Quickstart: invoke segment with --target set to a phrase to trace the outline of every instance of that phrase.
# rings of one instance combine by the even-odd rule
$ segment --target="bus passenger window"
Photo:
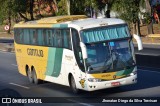
[[[62,34],[63,40],[63,46],[64,48],[71,49],[71,44],[70,31],[69,29],[65,29],[67,30],[63,30]]]
[[[30,40],[31,44],[36,45],[37,45],[37,43],[38,39],[37,34],[35,29],[30,29]]]
[[[24,34],[23,29],[20,29],[19,31],[20,43],[23,44],[24,42]]]
[[[55,47],[55,34],[53,29],[52,32],[52,46]]]
[[[86,71],[85,70],[83,62],[82,53],[80,46],[80,41],[78,32],[76,30],[72,29],[72,36],[73,48],[76,60],[78,64],[78,65],[82,71]]]
[[[47,42],[46,35],[46,31],[47,30],[43,29],[43,35],[42,33],[43,38],[43,42],[45,46],[47,46]]]
[[[37,44],[37,40],[36,36],[37,38],[36,31],[33,31],[33,37],[32,41],[35,46]]]
[[[43,36],[42,29],[38,29],[37,31],[38,39],[38,45],[40,46],[44,46],[44,40]]]
[[[53,44],[52,39],[51,32],[49,30],[48,32],[48,46],[52,46],[52,42]]]
[[[56,47],[62,47],[62,39],[61,30],[56,30],[55,40],[56,42]]]
[[[24,44],[30,44],[29,35],[29,30],[28,29],[24,29]]]
[[[20,43],[20,30],[22,29],[15,29],[14,33],[15,37],[14,35],[16,43]]]

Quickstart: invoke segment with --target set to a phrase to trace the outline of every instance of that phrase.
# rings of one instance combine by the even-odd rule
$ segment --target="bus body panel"
[[[68,79],[68,77],[69,73],[73,74],[75,78],[75,79],[79,78],[81,72],[76,63],[73,51],[67,49],[59,48],[42,47],[36,46],[25,45],[17,44],[15,42],[16,61],[17,59],[18,68],[19,72],[23,75],[27,76],[25,68],[27,64],[31,70],[32,65],[35,68],[38,79],[46,80],[47,81],[61,84],[69,86]],[[40,57],[40,52],[39,55],[37,51],[36,53],[35,50],[38,50],[43,51],[43,52]]]
[[[87,85],[86,89],[83,90],[89,91],[93,91],[103,89],[117,87],[131,84],[135,84],[137,81],[137,74],[132,76],[122,78],[120,79],[113,80],[100,82],[92,82],[86,81]],[[118,81],[119,85],[113,86],[112,83],[117,83]]]
[[[15,50],[17,63],[19,72],[23,75],[27,76],[26,73],[26,66],[28,66],[30,70],[34,67],[37,75],[37,78],[43,80],[63,85],[69,86],[69,77],[70,73],[74,77],[76,85],[77,88],[80,89],[88,91],[92,91],[102,89],[113,87],[112,83],[114,83],[118,82],[119,86],[136,83],[137,77],[137,68],[135,65],[133,68],[117,70],[113,70],[108,72],[103,73],[101,72],[93,74],[87,73],[87,70],[81,70],[75,56],[73,44],[73,41],[72,42],[71,40],[73,50],[69,49],[67,49],[64,47],[53,47],[49,45],[41,46],[42,45],[37,46],[33,44],[34,45],[17,44],[15,41]],[[62,18],[62,23],[49,23],[45,25],[41,23],[40,27],[35,21],[36,25],[30,23],[15,25],[15,28],[20,29],[26,28],[31,29],[38,30],[37,36],[41,36],[41,38],[43,34],[42,30],[46,30],[47,31],[45,35],[48,34],[47,36],[53,36],[51,33],[52,33],[51,29],[55,30],[53,32],[57,31],[54,36],[60,34],[65,33],[63,37],[66,33],[71,32],[72,28],[78,31],[77,35],[80,37],[81,30],[86,29],[99,28],[109,26],[111,25],[114,30],[114,26],[119,25],[126,24],[123,20],[110,18],[112,19],[92,19],[88,18],[90,19],[85,19],[74,21],[68,22],[70,23],[65,22],[64,23]],[[133,44],[131,44],[131,45],[132,56],[135,61],[134,49]],[[60,32],[60,30],[64,30],[64,28],[68,29],[68,31],[64,32]],[[115,37],[115,38],[110,40],[116,40],[120,39]],[[97,80],[98,81],[93,82],[89,79],[93,80]],[[73,40],[72,35],[72,33],[70,36],[72,40]],[[100,42],[92,42],[94,43],[98,43],[103,41],[98,41]],[[58,40],[53,39],[56,43]],[[89,39],[92,37],[85,37]],[[28,31],[28,35],[31,34]],[[79,51],[78,53],[77,51],[78,55],[80,55]],[[82,38],[80,38],[81,40],[80,41],[82,42]],[[107,40],[105,39],[99,39],[102,40]],[[77,42],[75,43],[79,43],[81,42]],[[91,52],[91,54],[95,54],[93,53]],[[83,55],[82,53],[81,56]]]

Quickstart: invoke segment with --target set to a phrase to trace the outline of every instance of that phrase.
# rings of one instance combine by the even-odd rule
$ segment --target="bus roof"
[[[121,20],[122,19],[112,18],[96,18],[98,19],[92,18],[88,18],[84,15],[71,15],[69,16],[60,16],[44,18],[39,20],[25,22],[21,22],[15,25],[14,28],[48,28],[59,27],[57,28],[64,27],[62,28],[67,27],[72,27],[77,29],[78,30],[91,28],[96,27],[111,25],[124,24],[125,24],[125,21]]]

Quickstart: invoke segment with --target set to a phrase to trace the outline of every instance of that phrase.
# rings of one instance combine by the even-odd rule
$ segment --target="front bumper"
[[[88,91],[93,91],[103,89],[115,87],[127,85],[136,83],[137,81],[137,74],[123,78],[109,81],[94,82],[91,82],[87,81],[86,84],[87,82],[85,89],[82,89]],[[112,86],[114,85],[110,84],[115,82],[119,82],[121,84],[117,86]]]

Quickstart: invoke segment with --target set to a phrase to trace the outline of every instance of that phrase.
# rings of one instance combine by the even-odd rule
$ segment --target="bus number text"
[[[43,50],[34,49],[28,48],[27,50],[27,54],[30,56],[32,56],[43,57]]]

